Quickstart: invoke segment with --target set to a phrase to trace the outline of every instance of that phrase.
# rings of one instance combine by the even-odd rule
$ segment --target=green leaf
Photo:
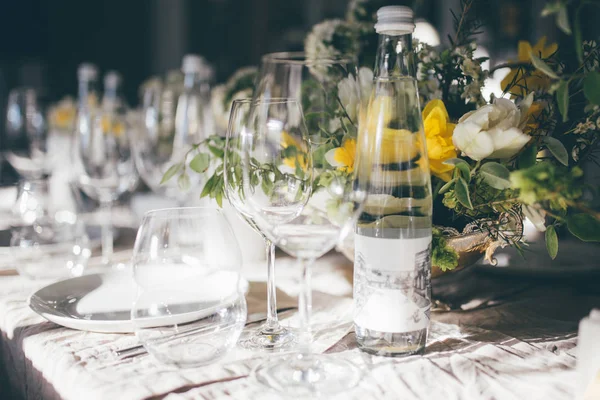
[[[216,147],[212,145],[208,145],[208,149],[210,150],[212,154],[219,158],[223,158],[224,154],[224,153],[223,149]]]
[[[566,149],[562,143],[559,140],[549,136],[544,136],[543,141],[548,149],[554,156],[559,162],[568,167],[568,154]]]
[[[567,226],[570,232],[581,240],[588,242],[600,242],[600,222],[594,216],[587,214],[582,213],[569,216],[567,220]]]
[[[487,162],[480,167],[480,173],[485,183],[486,183],[493,188],[500,190],[506,189],[510,187],[510,173],[508,169],[504,166],[498,163],[494,162]]]
[[[558,27],[565,33],[569,35],[571,34],[571,30],[567,11],[566,6],[562,6],[559,10],[557,14],[556,21]]]
[[[192,160],[189,165],[192,170],[198,173],[202,173],[206,171],[209,165],[210,161],[210,157],[208,154],[202,153],[198,153]]]
[[[200,196],[202,198],[207,196],[212,192],[214,184],[215,184],[216,180],[216,175],[213,175],[205,184]]]
[[[444,161],[443,164],[452,165],[454,165],[459,171],[463,178],[469,181],[470,179],[470,167],[468,163],[464,160],[459,158],[451,158],[449,159]]]
[[[459,202],[464,206],[470,209],[474,209],[470,199],[468,186],[465,180],[460,176],[457,181],[455,186],[455,190],[456,196]]]
[[[529,168],[535,165],[537,157],[538,149],[536,145],[532,144],[521,152],[521,153],[518,157],[517,162],[519,169],[524,169]]]
[[[443,185],[439,190],[438,193],[441,194],[442,194],[448,191],[452,186],[455,182],[455,179],[453,179]]]
[[[182,169],[183,165],[182,163],[179,163],[172,165],[165,173],[162,178],[160,183],[161,185],[165,183],[171,179],[174,176]]]
[[[545,238],[546,246],[548,253],[552,259],[556,258],[558,251],[558,237],[554,226],[552,225],[547,227],[545,234]]]
[[[585,96],[589,102],[600,106],[600,72],[596,71],[588,73],[584,79],[583,83],[584,87],[584,92]]]
[[[269,178],[269,174],[267,171],[265,174],[264,172],[261,182],[261,186],[263,191],[267,196],[271,196],[272,192],[273,192],[274,184]]]
[[[222,208],[223,206],[223,193],[222,189],[219,189],[216,194],[215,197],[215,199],[219,207]]]
[[[542,72],[548,76],[555,79],[559,79],[558,75],[540,58],[536,55],[532,53],[530,53],[531,60],[534,67]]]
[[[187,191],[189,190],[191,185],[189,176],[185,173],[184,173],[179,176],[179,177],[177,182],[178,186],[181,191]]]
[[[568,119],[569,97],[569,87],[567,81],[561,81],[556,91],[556,98],[558,105],[559,111],[563,118],[563,122],[566,122]]]

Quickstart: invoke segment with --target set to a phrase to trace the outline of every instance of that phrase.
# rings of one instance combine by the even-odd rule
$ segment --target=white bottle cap
[[[81,64],[80,64],[77,71],[77,75],[79,80],[93,80],[97,79],[98,71],[97,67],[94,65],[90,63],[83,63]]]
[[[380,34],[386,34],[399,35],[411,33],[415,30],[414,18],[412,9],[406,6],[386,6],[380,8],[377,12],[377,22],[375,25],[376,32]]]
[[[110,71],[105,74],[104,79],[104,84],[105,88],[117,88],[120,84],[122,80],[121,75],[116,71]]]
[[[191,73],[199,73],[203,70],[205,62],[201,56],[193,54],[188,54],[183,57],[182,66],[182,71],[184,74]]]

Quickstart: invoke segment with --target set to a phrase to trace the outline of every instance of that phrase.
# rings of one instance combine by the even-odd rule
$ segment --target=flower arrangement
[[[575,236],[584,241],[600,241],[600,216],[596,189],[585,183],[582,165],[587,162],[598,162],[600,135],[600,48],[595,40],[582,41],[579,17],[582,8],[595,5],[584,1],[572,1],[570,6],[578,11],[569,17],[566,1],[553,2],[541,12],[546,16],[554,15],[561,30],[573,38],[577,61],[569,63],[557,45],[542,38],[534,45],[524,41],[519,43],[518,59],[502,66],[512,69],[502,82],[503,97],[485,99],[481,88],[497,68],[488,70],[482,66],[486,59],[475,57],[475,38],[482,24],[476,16],[476,0],[461,0],[461,10],[454,14],[455,30],[448,47],[435,48],[416,42],[419,93],[423,106],[422,114],[434,194],[434,223],[441,228],[434,229],[433,264],[443,271],[455,269],[459,264],[459,254],[450,244],[446,232],[460,229],[487,231],[488,242],[486,256],[491,259],[494,249],[508,245],[523,247],[522,221],[525,216],[541,231],[545,231],[546,248],[553,259],[558,254],[558,229],[564,225]],[[363,95],[369,95],[373,74],[371,70],[376,47],[376,35],[373,29],[375,13],[382,2],[375,0],[352,0],[349,5],[346,19],[325,21],[315,26],[305,39],[305,53],[310,57],[331,57],[348,54],[357,56],[360,66],[358,79]],[[218,165],[222,162],[224,140],[212,135],[189,151],[190,159],[173,166],[165,176],[165,180],[177,175],[185,176],[187,167],[200,174],[210,170],[212,175],[206,182],[202,195],[214,198],[221,204],[223,193],[223,170]],[[353,172],[356,149],[356,129],[337,129],[333,126],[324,144],[314,149],[315,166],[321,166],[320,180],[349,176]],[[224,126],[226,111],[233,99],[251,94],[256,71],[245,69],[234,75],[224,86],[215,88],[215,98],[221,118],[215,118]],[[336,94],[343,105],[364,101],[351,95],[340,81]],[[352,115],[349,120],[360,121],[360,116]],[[208,169],[212,162],[217,167]]]

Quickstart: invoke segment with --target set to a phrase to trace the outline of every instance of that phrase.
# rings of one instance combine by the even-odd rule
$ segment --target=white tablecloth
[[[571,399],[573,395],[577,321],[600,302],[600,291],[588,282],[581,288],[578,283],[534,285],[502,304],[486,309],[434,314],[426,355],[403,358],[389,358],[369,356],[354,347],[353,334],[343,323],[326,337],[317,338],[317,350],[329,352],[332,357],[349,357],[364,368],[365,377],[360,386],[335,398],[342,399],[546,399]],[[0,276],[0,367],[7,378],[0,388],[0,399],[25,397],[31,399],[218,399],[222,398],[245,399],[275,399],[280,397],[257,386],[250,375],[253,367],[272,355],[254,354],[242,360],[232,357],[218,364],[195,369],[177,370],[160,365],[150,355],[118,360],[113,351],[136,344],[135,336],[81,332],[63,328],[45,321],[27,308],[27,297],[41,283],[31,282],[17,276]],[[320,294],[315,298],[316,318],[325,323],[335,312],[339,316],[349,309],[351,290],[351,265],[340,256],[329,255],[315,266],[313,282],[318,291],[331,293],[336,296]],[[278,280],[282,289],[294,295],[298,288],[298,271],[289,259],[279,259],[277,264]],[[248,279],[264,279],[263,265],[250,265],[245,270]],[[503,280],[494,276],[481,279]]]

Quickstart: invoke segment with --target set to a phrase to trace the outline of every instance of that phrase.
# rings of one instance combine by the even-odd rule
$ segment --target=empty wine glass
[[[205,116],[206,90],[203,86],[206,78],[205,62],[199,56],[188,55],[183,58],[182,71],[184,75],[183,89],[177,91],[172,83],[163,84],[159,79],[149,83],[142,93],[142,128],[133,144],[136,165],[144,182],[156,193],[163,194],[181,204],[189,200],[199,186],[200,174],[189,175],[190,184],[183,188],[176,181],[162,182],[163,176],[172,165],[182,162],[192,146],[202,140],[206,134]]]
[[[101,209],[104,214],[102,221],[102,261],[104,265],[110,265],[113,251],[113,238],[111,214],[112,203],[122,194],[133,189],[137,183],[137,174],[130,148],[129,128],[125,110],[112,109],[101,109],[91,112],[88,120],[90,125],[85,129],[80,129],[78,133],[79,139],[75,141],[80,174],[78,178],[78,183],[85,193],[99,201]]]
[[[33,88],[16,88],[9,93],[6,115],[6,141],[5,146],[10,150],[5,154],[8,161],[22,177],[31,179],[40,178],[50,173],[50,167],[47,152],[47,140],[48,128],[43,105],[39,95]]]
[[[279,323],[277,315],[275,275],[275,244],[262,233],[255,223],[244,197],[243,190],[242,170],[240,162],[246,142],[251,136],[250,128],[247,124],[252,103],[252,99],[240,99],[234,101],[231,109],[224,155],[224,172],[225,193],[227,198],[238,214],[243,219],[265,240],[267,267],[267,321],[257,329],[249,333],[249,337],[243,339],[240,343],[243,347],[255,349],[272,350],[279,350],[288,349],[294,345],[294,335],[290,330],[285,328]],[[291,144],[295,138],[291,135],[296,130],[300,139],[306,135],[300,131],[303,127],[296,118],[301,113],[295,100],[275,99],[261,103],[263,107],[267,107],[278,114],[277,122],[285,132],[285,136],[272,138],[278,152],[279,148],[278,140],[286,140]]]
[[[313,355],[311,349],[310,317],[312,306],[310,267],[314,261],[332,249],[342,237],[351,231],[365,200],[366,191],[355,185],[352,176],[333,173],[326,175],[321,174],[313,186],[312,154],[302,114],[289,107],[294,101],[281,102],[258,101],[252,104],[246,130],[241,133],[241,153],[240,162],[243,196],[248,214],[255,222],[259,230],[286,252],[298,260],[302,276],[302,288],[299,299],[301,330],[299,334],[299,354],[291,358],[267,362],[256,369],[253,374],[260,383],[287,395],[309,395],[332,394],[355,386],[361,378],[361,369],[344,359]],[[282,123],[281,116],[291,109],[299,129],[293,130],[290,123]]]
[[[235,236],[222,212],[218,208],[199,208],[166,209],[150,211],[145,215],[136,239],[132,261],[134,278],[138,288],[131,315],[136,335],[147,351],[162,362],[181,367],[189,367],[210,363],[221,357],[236,344],[245,324],[247,309],[240,277],[241,255]]]

